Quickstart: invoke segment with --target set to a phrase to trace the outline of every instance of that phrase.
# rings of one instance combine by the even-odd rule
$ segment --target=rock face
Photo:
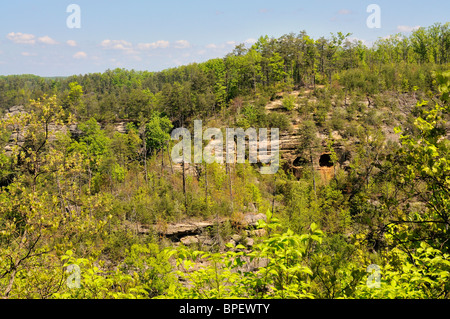
[[[138,234],[148,234],[152,228],[160,237],[164,237],[175,243],[181,243],[187,246],[199,244],[203,246],[211,246],[215,244],[215,239],[207,235],[210,229],[216,225],[216,221],[205,221],[203,222],[188,222],[172,224],[161,226],[154,225],[150,226],[140,225],[138,227]],[[250,247],[254,245],[254,240],[248,237],[250,236],[261,237],[265,235],[265,230],[261,229],[255,229],[259,220],[265,220],[268,218],[263,214],[255,214],[249,213],[244,215],[242,219],[238,224],[234,223],[234,228],[241,230],[247,230],[243,233],[231,235],[230,243],[233,243],[233,246],[239,243]],[[231,221],[228,219],[223,219],[218,221],[221,224]]]
[[[157,232],[161,235],[163,235],[168,238],[174,241],[180,240],[185,237],[190,237],[201,234],[205,229],[214,225],[214,223],[210,222],[193,222],[191,223],[187,223],[173,224],[169,225],[163,229],[155,227]]]
[[[127,123],[128,122],[120,122],[116,124],[115,125],[115,130],[120,133],[124,134],[127,133],[127,127],[126,129]]]
[[[185,245],[187,246],[200,243],[198,237],[194,236],[187,236],[182,238],[181,237],[181,242]]]
[[[8,118],[14,116],[18,114],[26,113],[24,108],[25,107],[21,105],[19,106],[14,106],[9,109],[8,110],[5,115],[5,118]]]
[[[5,147],[6,154],[11,153],[14,145],[22,145],[25,141],[25,137],[24,132],[26,132],[27,127],[13,127],[13,133],[10,138],[7,145]],[[50,132],[52,133],[65,132],[70,131],[71,135],[76,139],[78,139],[84,133],[79,129],[77,124],[65,125],[55,125],[54,123],[50,123],[48,126]],[[8,109],[6,113],[1,120],[6,120],[14,116],[27,113],[23,105],[17,105],[19,106],[14,106]],[[114,130],[120,133],[127,133],[127,127],[128,122],[123,121],[114,124]],[[55,135],[50,133],[49,138],[50,142],[55,139]]]
[[[265,214],[259,214],[255,215],[251,214],[246,214],[244,217],[245,224],[244,225],[244,226],[249,227],[255,227],[258,225],[258,221],[261,220],[267,221],[267,218]]]

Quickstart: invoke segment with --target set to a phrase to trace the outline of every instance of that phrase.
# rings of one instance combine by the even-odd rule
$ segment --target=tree
[[[99,123],[93,118],[92,118],[87,121],[79,124],[79,128],[83,133],[83,134],[79,141],[73,141],[69,150],[74,152],[78,152],[84,155],[87,160],[87,165],[86,169],[88,174],[88,184],[89,192],[96,192],[100,191],[100,187],[106,180],[104,175],[111,177],[108,171],[110,167],[108,167],[111,162],[111,151],[110,147],[111,141],[106,135],[105,131],[101,127]]]
[[[449,100],[450,84],[450,71],[442,73],[437,73],[435,77],[441,93],[441,104],[437,103],[428,111],[424,111],[424,117],[418,117],[414,123],[419,132],[416,137],[410,134],[402,135],[402,147],[396,172],[400,184],[404,189],[426,205],[426,209],[420,212],[410,211],[409,218],[401,217],[392,222],[397,230],[403,229],[402,235],[398,234],[400,243],[407,239],[409,245],[416,247],[416,243],[425,242],[432,247],[446,253],[450,252],[450,244],[448,240],[448,231],[450,224],[450,142],[446,137],[448,133],[448,129],[445,124],[445,118],[450,110]],[[427,103],[422,101],[418,107],[426,107]],[[405,225],[404,229],[399,225]]]
[[[429,61],[428,50],[429,46],[431,45],[430,42],[428,35],[424,28],[419,28],[418,30],[414,31],[411,37],[411,42],[413,50],[416,54],[417,54],[419,63],[425,63]]]
[[[173,127],[172,123],[166,116],[162,116],[158,113],[154,113],[145,127],[145,133],[147,149],[150,153],[150,154],[154,154],[165,147],[167,143],[170,139],[170,133]]]
[[[279,53],[275,52],[271,57],[269,60],[269,62],[268,66],[270,71],[269,75],[269,79],[273,82],[278,82],[284,80],[287,75],[286,71],[285,73],[284,61],[282,58]]]
[[[70,206],[76,206],[78,199],[75,191],[78,187],[77,176],[85,162],[80,153],[73,153],[68,156],[67,148],[61,147],[67,135],[55,132],[52,127],[57,126],[64,127],[65,114],[61,106],[56,103],[56,96],[33,101],[28,112],[15,115],[0,123],[0,128],[8,130],[14,127],[22,132],[23,140],[15,138],[15,145],[11,155],[15,160],[15,170],[17,174],[12,183],[0,189],[0,288],[3,298],[47,298],[60,289],[63,269],[55,256],[62,249],[69,247],[75,242],[74,236],[89,238],[89,234],[100,234],[104,222],[93,219],[88,210],[69,209]]]
[[[301,134],[298,149],[299,153],[307,154],[309,158],[311,167],[311,171],[315,196],[317,196],[316,182],[315,177],[314,158],[317,153],[318,149],[320,146],[320,142],[317,136],[317,129],[315,123],[311,120],[305,120],[301,125],[299,130]]]

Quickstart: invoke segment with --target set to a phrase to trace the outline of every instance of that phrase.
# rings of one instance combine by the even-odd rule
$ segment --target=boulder
[[[246,243],[247,247],[252,247],[254,244],[254,239],[250,237],[246,238]]]
[[[238,242],[240,242],[242,237],[240,236],[242,235],[236,234],[235,234],[231,236],[231,238],[233,241],[237,243]]]
[[[267,221],[267,217],[265,214],[259,213],[261,214],[248,214],[244,215],[244,221],[246,226],[249,227],[256,227],[258,223],[259,220],[262,220]]]
[[[182,243],[186,246],[194,245],[199,243],[199,238],[198,240],[197,236],[187,236],[180,239],[181,243]]]

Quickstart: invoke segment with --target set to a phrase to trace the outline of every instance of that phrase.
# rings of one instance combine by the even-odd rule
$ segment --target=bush
[[[288,111],[292,111],[297,105],[296,101],[296,97],[291,95],[285,97],[282,102],[283,107]]]
[[[287,131],[290,127],[290,121],[287,115],[280,113],[271,113],[267,115],[267,123],[270,129],[271,128],[279,128],[280,131]]]

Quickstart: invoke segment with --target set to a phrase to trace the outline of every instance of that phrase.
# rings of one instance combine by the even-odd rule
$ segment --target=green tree
[[[317,193],[315,174],[314,159],[317,154],[319,150],[320,145],[320,141],[317,135],[317,128],[313,120],[305,120],[301,125],[299,129],[301,135],[300,137],[298,149],[299,153],[305,155],[309,158],[311,167],[311,172],[313,181],[314,193]]]
[[[417,194],[418,199],[426,205],[426,209],[422,211],[411,210],[408,217],[403,216],[392,223],[406,225],[408,230],[401,237],[412,243],[424,241],[430,246],[448,254],[450,246],[448,242],[448,229],[450,225],[449,215],[450,207],[450,156],[450,141],[444,137],[448,134],[448,129],[445,124],[447,115],[450,110],[449,103],[450,71],[436,74],[436,80],[439,86],[442,104],[438,103],[428,111],[424,111],[424,116],[416,119],[414,123],[419,132],[417,136],[409,134],[402,135],[402,148],[400,152],[399,166],[397,172],[400,184],[411,194]],[[427,103],[423,102],[419,106],[426,107]]]
[[[170,133],[173,127],[172,122],[165,116],[161,116],[160,114],[154,113],[145,127],[145,135],[146,139],[147,149],[151,154],[154,154],[165,147],[167,143],[170,139]]]

